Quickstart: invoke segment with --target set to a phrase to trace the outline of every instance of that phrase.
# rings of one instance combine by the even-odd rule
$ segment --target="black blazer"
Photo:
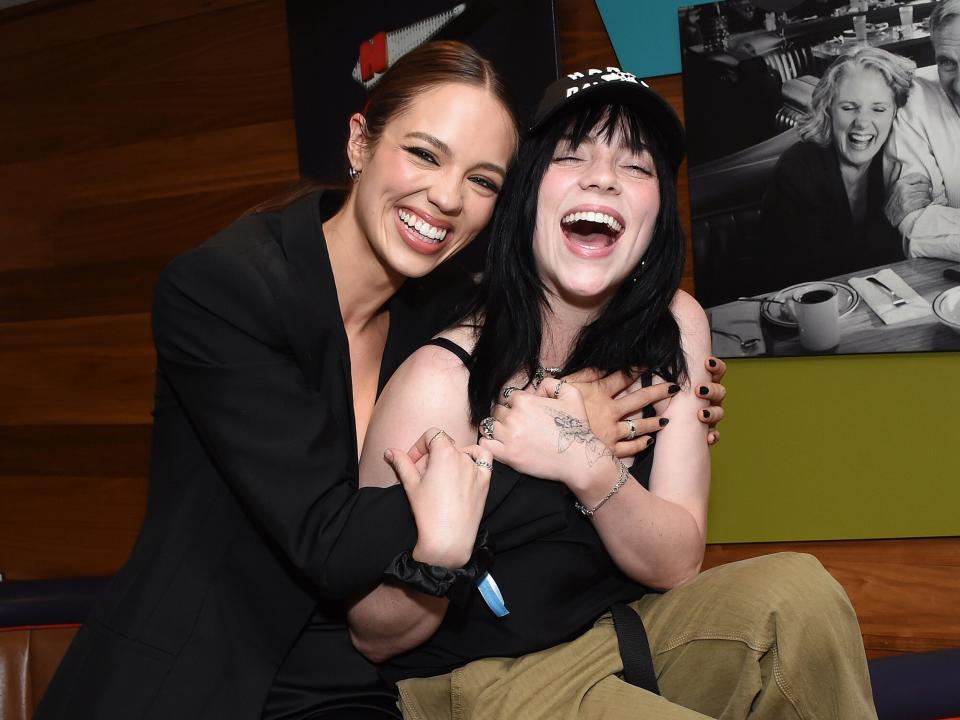
[[[882,172],[882,153],[878,152],[868,170],[867,212],[862,222],[855,224],[842,178],[839,158],[833,146],[824,148],[806,140],[789,147],[779,159],[762,202],[762,213],[764,274],[759,286],[763,291],[777,290],[795,283],[828,278],[903,259],[902,242],[898,231],[889,224],[883,212],[886,197]]]
[[[259,718],[271,681],[308,619],[342,623],[338,599],[374,586],[390,559],[416,542],[415,526],[402,488],[357,490],[358,469],[347,341],[321,226],[322,207],[328,199],[312,194],[276,214],[245,216],[198,248],[174,260],[162,273],[156,291],[152,322],[158,362],[147,516],[132,554],[72,644],[36,713],[36,718]],[[420,305],[416,286],[391,300],[391,324],[381,372],[381,385],[409,353],[436,330],[437,315]],[[497,511],[513,482],[490,488],[487,524],[492,533],[522,529],[532,519],[508,510]],[[541,518],[530,532],[550,532],[559,523]]]

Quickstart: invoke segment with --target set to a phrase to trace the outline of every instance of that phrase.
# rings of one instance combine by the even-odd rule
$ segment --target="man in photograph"
[[[960,261],[960,0],[941,0],[930,16],[930,34],[937,66],[938,79],[917,77],[906,105],[899,111],[886,149],[885,162],[889,195],[885,210],[888,219],[903,235],[908,257],[934,257]]]

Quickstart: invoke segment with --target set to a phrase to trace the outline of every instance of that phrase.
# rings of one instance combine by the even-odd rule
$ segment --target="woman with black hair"
[[[409,717],[647,717],[757,717],[875,718],[856,616],[839,585],[810,556],[780,555],[724,566],[698,576],[704,552],[710,472],[704,427],[695,419],[703,409],[710,333],[703,311],[693,298],[678,289],[684,254],[676,197],[676,174],[683,156],[683,129],[668,104],[632,75],[609,69],[569,75],[548,89],[495,212],[486,269],[478,300],[465,320],[413,354],[384,390],[370,428],[361,467],[364,482],[395,483],[394,471],[374,454],[377,448],[401,446],[423,421],[444,428],[459,446],[479,441],[498,460],[493,477],[513,488],[495,498],[497,511],[550,517],[534,534],[498,538],[491,572],[477,592],[456,603],[387,583],[355,602],[348,615],[354,644],[395,680],[440,675],[475,660],[453,677],[402,682],[402,707]],[[638,375],[662,390],[658,424],[664,427],[627,466],[592,430],[580,391],[563,379],[586,368]],[[608,618],[589,628],[610,607],[630,600],[649,630],[653,683],[646,691],[614,677],[621,667],[605,661],[618,645]],[[394,466],[407,486],[423,468],[394,459]]]

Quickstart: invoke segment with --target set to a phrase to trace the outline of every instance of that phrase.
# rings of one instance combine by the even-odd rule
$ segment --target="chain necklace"
[[[531,383],[534,389],[538,389],[547,374],[551,375],[553,377],[558,377],[562,371],[562,367],[545,367],[541,364],[538,364],[533,376]]]

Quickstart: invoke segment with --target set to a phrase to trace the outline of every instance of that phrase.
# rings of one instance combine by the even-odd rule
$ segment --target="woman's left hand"
[[[632,457],[651,445],[654,434],[666,425],[659,417],[641,418],[643,408],[669,398],[676,392],[677,386],[665,383],[644,387],[625,393],[624,392],[636,379],[618,371],[602,378],[596,370],[587,369],[564,378],[582,394],[589,423],[595,434],[621,458]],[[715,427],[725,416],[722,404],[727,391],[721,381],[726,371],[726,365],[721,359],[710,356],[705,362],[706,369],[711,376],[711,382],[697,387],[697,396],[710,401],[710,406],[698,412],[698,419],[709,426],[707,441],[710,446],[719,442],[719,432]]]
[[[563,482],[572,490],[590,481],[593,471],[609,475],[613,452],[590,428],[582,395],[577,389],[564,381],[549,379],[540,384],[539,390],[525,389],[516,391],[492,410],[491,421],[481,422],[480,447],[490,450],[496,459],[527,475]]]

